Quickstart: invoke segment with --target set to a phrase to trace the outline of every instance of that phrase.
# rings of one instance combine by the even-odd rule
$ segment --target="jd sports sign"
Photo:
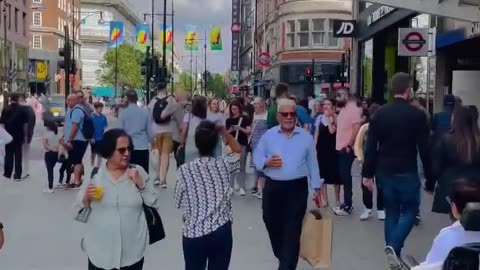
[[[428,52],[429,28],[399,28],[398,51],[398,56],[428,56]]]
[[[355,35],[356,25],[356,21],[352,20],[334,20],[333,23],[333,36],[336,37],[354,37]]]

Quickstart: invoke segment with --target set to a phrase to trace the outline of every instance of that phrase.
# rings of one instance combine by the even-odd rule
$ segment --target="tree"
[[[118,86],[120,89],[124,87],[129,88],[140,89],[144,87],[145,79],[141,74],[141,64],[145,57],[143,53],[130,44],[123,44],[115,48],[110,48],[105,55],[101,64],[101,68],[97,73],[97,78],[102,85],[110,85],[115,86],[115,69],[116,63],[115,61],[117,53],[118,65],[118,72],[117,76],[118,80]]]
[[[211,75],[208,71],[207,73],[207,90],[212,93],[215,97],[223,98],[227,96],[227,86],[225,82],[225,78],[224,76],[219,74],[215,74]]]
[[[175,87],[176,90],[178,90],[190,93],[192,89],[192,85],[193,79],[191,75],[183,72],[179,74],[179,80]]]

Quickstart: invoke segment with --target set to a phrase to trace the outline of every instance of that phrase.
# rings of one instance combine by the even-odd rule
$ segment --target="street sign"
[[[261,53],[258,57],[258,62],[259,66],[264,67],[269,67],[271,63],[271,57],[269,53],[263,52],[265,53]]]
[[[237,94],[239,90],[238,86],[232,86],[232,92],[233,94]]]
[[[354,20],[333,20],[333,36],[338,38],[339,37],[354,37],[355,35],[356,25],[356,21]]]
[[[398,45],[398,56],[428,56],[428,50],[429,28],[399,28]]]

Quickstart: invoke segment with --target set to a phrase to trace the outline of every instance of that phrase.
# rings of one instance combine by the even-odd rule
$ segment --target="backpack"
[[[78,107],[75,107],[70,113],[70,117],[71,119],[72,115],[74,109],[79,109],[84,113],[84,117],[80,127],[79,126],[80,130],[85,138],[85,139],[89,140],[93,138],[94,134],[94,126],[93,122],[92,117],[87,114],[82,108]]]
[[[156,97],[156,103],[154,104],[153,113],[153,118],[156,124],[163,124],[171,121],[171,115],[165,118],[163,118],[161,117],[162,113],[167,106],[168,104],[168,100],[167,102],[168,97],[168,96],[164,98],[160,98]]]

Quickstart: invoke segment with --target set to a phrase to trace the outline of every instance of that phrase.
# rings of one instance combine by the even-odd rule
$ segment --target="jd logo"
[[[356,22],[351,20],[334,20],[334,37],[354,37],[355,31]]]

